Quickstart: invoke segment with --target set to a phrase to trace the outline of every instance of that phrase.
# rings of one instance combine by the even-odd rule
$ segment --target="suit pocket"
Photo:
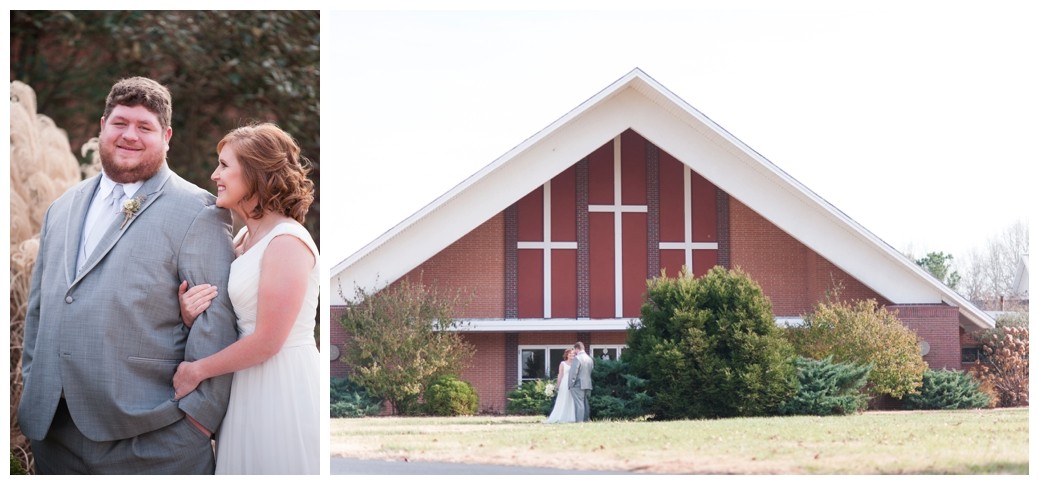
[[[167,359],[133,356],[128,356],[127,361],[129,374],[127,384],[123,388],[124,392],[129,393],[133,402],[144,402],[156,404],[172,399],[173,395],[172,379],[177,367],[181,361],[176,359]]]

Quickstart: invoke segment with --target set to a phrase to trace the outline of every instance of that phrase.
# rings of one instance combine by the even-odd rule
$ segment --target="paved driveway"
[[[516,467],[508,466],[410,461],[394,461],[366,460],[336,457],[330,457],[330,474],[335,475],[578,475],[593,474],[597,475],[630,474],[621,472],[583,471],[548,468]]]

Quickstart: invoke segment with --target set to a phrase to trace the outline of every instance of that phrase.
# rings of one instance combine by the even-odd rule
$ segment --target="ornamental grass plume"
[[[39,235],[46,211],[52,202],[81,179],[83,172],[71,149],[67,134],[48,117],[37,113],[36,95],[31,87],[19,81],[11,81],[10,150],[11,197],[10,228],[10,312],[11,316],[10,337],[10,441],[12,458],[17,459],[25,470],[31,469],[32,460],[28,441],[18,430],[16,412],[22,389],[21,368],[24,320],[28,302],[31,274],[39,247]]]

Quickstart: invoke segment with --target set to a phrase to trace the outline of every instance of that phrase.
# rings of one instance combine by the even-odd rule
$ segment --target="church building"
[[[374,290],[404,278],[468,292],[475,298],[456,315],[466,324],[463,334],[477,349],[472,365],[460,377],[477,387],[482,412],[504,413],[507,392],[526,380],[553,377],[564,349],[581,340],[596,358],[617,359],[625,350],[627,326],[638,318],[647,280],[664,272],[673,277],[684,267],[699,277],[716,265],[743,270],[764,289],[780,326],[798,321],[838,285],[845,299],[874,299],[892,311],[920,337],[921,352],[931,368],[961,369],[961,351],[974,331],[994,327],[993,319],[637,68],[332,268],[330,284],[351,299],[354,286]],[[335,357],[346,338],[337,322],[347,302],[333,293],[330,337]],[[345,376],[343,364],[332,361],[332,376]]]

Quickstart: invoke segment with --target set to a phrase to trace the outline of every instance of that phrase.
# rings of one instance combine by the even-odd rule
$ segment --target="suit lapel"
[[[65,235],[66,239],[65,245],[66,267],[66,274],[67,282],[70,286],[76,278],[78,257],[82,240],[82,234],[87,212],[100,181],[100,174],[93,178],[92,183],[85,184],[74,194],[66,225]]]
[[[161,196],[165,184],[173,173],[164,162],[158,173],[146,181],[134,195],[135,199],[143,198],[141,205],[137,212],[124,224],[125,217],[120,215],[106,231],[97,245],[93,253],[89,255],[82,272],[74,279],[73,283],[77,282],[92,270],[114,246],[136,219]],[[73,256],[72,272],[75,276],[75,260]],[[79,223],[82,228],[82,216]],[[85,216],[85,209],[82,214]]]

